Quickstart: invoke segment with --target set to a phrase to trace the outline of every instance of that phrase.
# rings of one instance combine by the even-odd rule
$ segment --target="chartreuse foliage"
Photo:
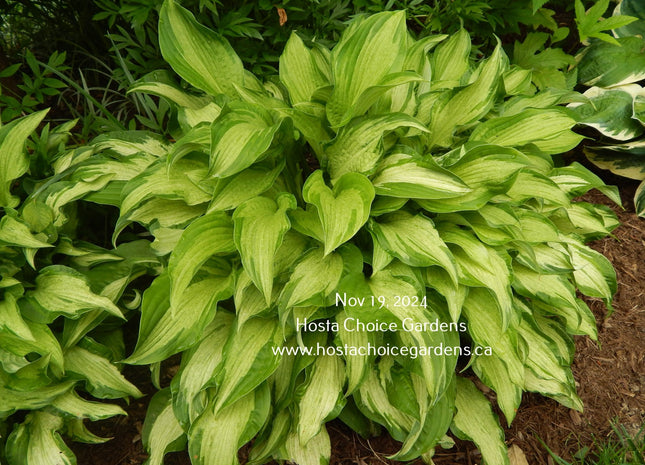
[[[616,8],[616,13],[628,13],[635,16],[638,20],[628,25],[614,30],[619,45],[602,42],[593,42],[579,53],[578,60],[579,76],[581,83],[590,86],[584,93],[586,101],[569,104],[578,115],[580,123],[596,129],[603,137],[604,144],[585,147],[585,155],[598,167],[611,170],[615,174],[640,181],[645,179],[645,91],[640,84],[645,78],[645,62],[643,33],[645,29],[645,11],[639,1],[625,0]],[[642,182],[634,197],[636,213],[641,216],[645,216],[645,189]]]
[[[535,91],[528,71],[509,64],[501,46],[479,63],[469,61],[471,43],[467,31],[415,40],[407,31],[404,12],[386,12],[353,21],[333,49],[307,45],[294,33],[280,59],[280,79],[264,83],[245,70],[228,42],[204,27],[172,0],[167,0],[160,11],[160,41],[165,59],[196,92],[169,81],[137,83],[131,91],[158,94],[172,105],[177,126],[173,143],[147,131],[109,133],[56,159],[56,175],[31,196],[48,210],[49,226],[62,228],[72,220],[68,204],[77,199],[117,207],[120,213],[112,239],[119,246],[112,251],[67,244],[64,251],[80,262],[96,295],[62,296],[68,312],[84,313],[63,328],[64,372],[73,379],[84,376],[83,367],[108,368],[82,335],[122,307],[115,304],[142,262],[154,278],[142,297],[138,345],[124,362],[155,367],[172,355],[182,352],[181,366],[169,385],[153,398],[142,436],[153,464],[161,464],[165,453],[187,445],[193,464],[237,464],[237,449],[255,437],[248,461],[257,465],[273,459],[316,465],[329,462],[330,442],[324,423],[338,417],[364,435],[383,427],[403,445],[395,460],[431,459],[436,446],[451,444],[449,434],[475,441],[488,465],[508,463],[501,427],[486,398],[458,367],[459,351],[479,379],[494,390],[507,421],[512,421],[523,391],[537,391],[573,408],[581,409],[570,367],[574,334],[596,337],[594,317],[576,291],[610,302],[616,286],[614,272],[607,259],[583,245],[586,240],[606,236],[618,223],[609,209],[570,200],[595,187],[618,201],[617,193],[580,165],[556,168],[550,156],[574,148],[582,137],[570,131],[576,120],[571,110],[555,105],[575,97]],[[23,312],[43,327],[53,316],[36,309],[53,296],[40,294],[28,290]],[[42,272],[36,285],[56,287],[58,280],[83,280],[77,272],[56,266]],[[117,389],[91,379],[85,387],[97,397],[107,397]],[[355,327],[356,322],[392,324],[396,330],[370,331]],[[304,319],[317,324],[315,331],[301,328]],[[151,239],[128,242],[135,232]],[[391,353],[363,353],[368,346]],[[451,323],[461,331],[436,330]],[[55,420],[45,416],[33,428]],[[353,298],[342,305],[337,296]]]

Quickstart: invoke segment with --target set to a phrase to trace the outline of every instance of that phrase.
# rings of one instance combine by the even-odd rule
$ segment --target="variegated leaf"
[[[328,188],[323,178],[323,173],[320,169],[309,176],[303,187],[303,197],[305,201],[316,206],[324,234],[325,256],[354,236],[369,218],[371,204],[375,196],[373,184],[363,175],[358,173],[346,173],[335,181],[333,189]]]
[[[240,255],[244,269],[264,296],[266,303],[270,303],[273,289],[274,271],[274,257],[282,242],[284,235],[292,227],[286,212],[296,207],[296,201],[292,194],[281,193],[275,201],[265,197],[259,197],[249,200],[237,207],[233,215],[235,243]]]
[[[469,379],[457,377],[457,389],[456,404],[457,412],[453,420],[451,429],[459,438],[472,440],[477,446],[484,460],[486,464],[509,465],[506,445],[504,443],[504,435],[496,415],[492,412],[490,404],[486,398]]]
[[[173,0],[165,0],[159,15],[159,41],[161,52],[164,58],[179,75],[194,86],[212,95],[225,94],[230,97],[237,96],[235,85],[242,86],[244,78],[244,70],[242,62],[226,39],[197,22],[192,13],[180,6]]]
[[[47,113],[46,109],[15,120],[0,127],[0,207],[16,207],[18,203],[18,198],[11,195],[10,190],[10,186],[13,181],[26,173],[29,168],[29,158],[24,152],[24,148],[25,142],[29,135],[34,132]]]

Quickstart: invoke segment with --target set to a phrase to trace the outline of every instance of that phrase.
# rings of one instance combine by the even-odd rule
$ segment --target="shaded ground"
[[[530,465],[552,465],[540,440],[555,452],[567,458],[584,446],[592,446],[596,440],[604,440],[611,431],[610,421],[618,419],[634,435],[645,421],[645,279],[640,268],[645,262],[645,220],[634,215],[633,196],[636,186],[625,179],[610,178],[607,183],[622,183],[621,191],[625,212],[601,195],[594,191],[585,196],[583,200],[608,205],[618,214],[621,224],[612,237],[591,243],[592,247],[606,256],[614,264],[619,285],[614,302],[614,313],[608,316],[603,303],[598,300],[586,299],[598,320],[599,337],[596,343],[585,337],[576,337],[576,352],[573,371],[586,410],[582,413],[572,411],[551,400],[538,395],[526,394],[514,422],[506,431],[507,445],[516,445],[523,451]],[[127,367],[124,374],[149,395],[127,406],[129,416],[90,424],[92,431],[115,439],[100,445],[72,444],[80,465],[140,465],[147,457],[142,447],[140,434],[148,398],[155,391],[149,382],[148,368]],[[339,422],[331,422],[328,427],[332,442],[332,465],[378,465],[401,463],[387,460],[386,456],[398,451],[398,444],[386,435],[365,441]],[[452,450],[438,450],[434,460],[437,465],[479,464],[480,458],[472,443],[459,442]],[[187,453],[173,453],[166,457],[165,465],[189,465]]]

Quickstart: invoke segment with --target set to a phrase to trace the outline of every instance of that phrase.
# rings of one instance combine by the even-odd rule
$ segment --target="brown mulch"
[[[610,316],[600,300],[586,299],[598,322],[598,343],[584,337],[576,337],[576,353],[573,368],[579,394],[585,405],[584,413],[572,411],[551,400],[536,394],[525,394],[522,404],[512,425],[506,429],[507,444],[517,446],[525,453],[529,465],[550,465],[554,463],[542,445],[541,440],[552,450],[567,459],[581,448],[606,439],[611,431],[611,421],[619,421],[634,435],[645,423],[645,280],[639,267],[645,263],[645,219],[638,218],[634,212],[633,199],[636,183],[610,177],[607,182],[622,183],[621,193],[625,211],[594,190],[588,194],[582,200],[609,205],[619,216],[622,225],[614,231],[613,236],[592,243],[591,247],[602,253],[613,263],[617,274],[618,288],[613,304],[615,311]],[[89,428],[97,434],[115,438],[107,443],[98,445],[71,444],[80,465],[141,465],[147,457],[142,447],[140,434],[147,402],[155,389],[150,385],[148,368],[126,367],[125,374],[148,395],[133,402],[126,408],[130,416],[89,424]],[[367,440],[359,437],[338,420],[327,425],[331,437],[333,454],[331,464],[336,465],[378,465],[399,463],[385,458],[398,450],[399,445],[386,435]],[[479,454],[472,443],[458,441],[456,446],[449,450],[438,449],[434,460],[436,465],[472,465],[481,463]],[[190,465],[187,452],[167,454],[164,464],[169,465]],[[411,463],[421,464],[420,460]]]

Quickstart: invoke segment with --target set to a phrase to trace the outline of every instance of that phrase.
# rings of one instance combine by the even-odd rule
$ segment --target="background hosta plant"
[[[645,140],[642,136],[645,132],[645,91],[641,85],[645,77],[645,56],[642,52],[645,47],[643,36],[645,29],[645,12],[637,1],[625,0],[616,8],[616,13],[627,12],[639,19],[627,25],[613,30],[617,43],[593,42],[579,53],[578,60],[579,77],[582,84],[590,86],[584,93],[587,101],[574,103],[570,105],[577,114],[581,124],[594,128],[601,134],[600,143],[585,147],[585,153],[588,159],[598,167],[611,170],[615,174],[639,181],[645,180]],[[638,216],[645,216],[645,190],[641,182],[633,199]]]
[[[46,112],[41,111],[0,126],[0,161],[2,181],[0,189],[0,365],[0,456],[5,464],[76,463],[74,456],[60,435],[82,442],[97,443],[108,440],[91,433],[84,425],[84,419],[99,420],[126,413],[119,405],[96,401],[100,399],[125,399],[142,396],[141,392],[121,375],[119,362],[124,357],[125,347],[121,326],[129,310],[138,306],[139,295],[128,286],[138,277],[154,271],[160,263],[146,240],[138,240],[106,248],[81,240],[78,236],[88,224],[81,216],[82,207],[72,202],[100,182],[106,173],[91,173],[91,164],[67,177],[71,159],[90,155],[90,151],[64,150],[74,121],[52,129],[47,125],[28,142],[29,152],[25,150],[27,140],[40,124]]]
[[[580,165],[555,168],[551,156],[575,147],[582,138],[570,130],[576,122],[572,111],[556,105],[579,99],[578,94],[536,90],[529,70],[510,65],[501,45],[477,64],[470,60],[471,41],[467,31],[415,40],[406,29],[404,12],[381,13],[353,21],[333,48],[307,44],[294,33],[280,58],[279,79],[262,82],[246,70],[226,39],[201,25],[174,1],[165,1],[160,13],[160,45],[165,58],[182,79],[196,89],[188,90],[171,79],[139,82],[129,90],[160,96],[171,104],[176,125],[173,142],[143,131],[108,133],[57,160],[57,175],[36,196],[53,209],[53,225],[69,221],[64,205],[73,198],[119,208],[113,242],[124,248],[136,237],[151,237],[156,263],[145,271],[154,278],[142,297],[138,343],[125,362],[156,367],[173,354],[182,353],[180,369],[152,401],[142,437],[154,464],[162,463],[164,453],[187,446],[194,464],[237,464],[237,450],[255,436],[249,463],[288,459],[302,465],[328,463],[331,447],[324,423],[338,417],[365,436],[384,426],[402,445],[395,460],[431,459],[436,447],[450,444],[448,433],[474,441],[488,464],[508,463],[503,433],[486,397],[474,385],[475,376],[493,389],[508,423],[512,420],[524,390],[543,393],[572,408],[582,408],[570,369],[573,334],[596,336],[595,319],[576,291],[610,302],[616,286],[612,265],[583,242],[608,234],[618,223],[609,209],[571,200],[595,187],[618,202],[617,193]],[[408,354],[442,346],[452,349],[433,356],[376,355],[342,350],[346,347],[404,348]],[[396,324],[400,331],[348,331],[346,321]],[[455,324],[461,331],[428,331],[432,323]],[[363,299],[364,305],[339,305],[337,295]],[[316,323],[318,330],[303,330],[303,320]]]

